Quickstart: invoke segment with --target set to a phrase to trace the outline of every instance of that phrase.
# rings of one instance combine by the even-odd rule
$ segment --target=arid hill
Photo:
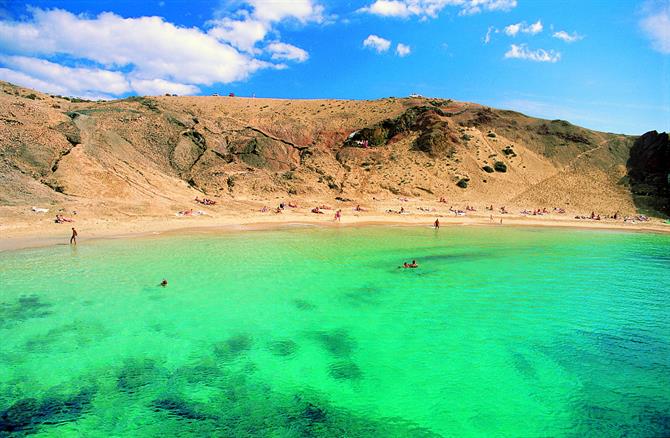
[[[561,206],[571,210],[632,213],[641,208],[668,209],[667,171],[670,147],[667,134],[646,134],[636,143],[636,137],[591,131],[560,120],[549,121],[528,117],[519,113],[448,100],[420,98],[389,98],[372,101],[262,99],[212,96],[202,97],[139,97],[103,102],[88,102],[48,95],[0,82],[0,206],[63,205],[95,206],[122,214],[139,215],[147,211],[173,211],[198,194],[228,202],[296,197],[334,202],[335,198],[356,200],[389,199],[397,196],[432,199],[447,197],[450,203],[493,204],[534,208]]]

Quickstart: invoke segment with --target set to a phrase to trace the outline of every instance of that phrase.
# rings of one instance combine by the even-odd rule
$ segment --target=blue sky
[[[639,135],[651,129],[670,131],[670,0],[615,1],[471,0],[228,0],[218,2],[190,0],[137,1],[125,0],[20,1],[0,0],[0,79],[52,93],[95,98],[111,98],[132,95],[234,93],[238,95],[264,97],[370,99],[414,93],[475,102],[551,119],[561,118],[588,128]]]

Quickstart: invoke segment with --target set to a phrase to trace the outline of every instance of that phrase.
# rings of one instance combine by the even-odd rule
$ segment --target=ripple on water
[[[339,361],[334,363],[329,366],[329,375],[337,380],[360,380],[363,376],[362,372],[358,366],[354,363],[350,361]]]
[[[283,357],[289,357],[294,356],[298,348],[297,343],[289,339],[282,339],[273,341],[268,344],[268,348],[271,353],[276,356]]]

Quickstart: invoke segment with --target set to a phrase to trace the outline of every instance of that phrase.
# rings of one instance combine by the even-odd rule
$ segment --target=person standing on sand
[[[439,229],[440,225],[439,220],[437,217],[434,223],[434,228]]]
[[[74,227],[72,227],[72,235],[70,239],[70,243],[72,246],[72,244],[76,245],[77,244],[76,239],[78,235],[78,234]]]
[[[338,222],[341,222],[341,209],[338,209],[335,214],[334,220]]]

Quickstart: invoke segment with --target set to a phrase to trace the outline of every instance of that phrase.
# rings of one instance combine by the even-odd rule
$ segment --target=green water
[[[0,436],[223,436],[227,437],[372,436],[670,437],[670,236],[609,232],[464,227],[439,229],[372,227],[333,229],[298,229],[83,242],[74,250],[68,246],[0,253]],[[415,270],[396,268],[413,258],[421,265]],[[167,289],[156,286],[164,276],[170,281]]]

